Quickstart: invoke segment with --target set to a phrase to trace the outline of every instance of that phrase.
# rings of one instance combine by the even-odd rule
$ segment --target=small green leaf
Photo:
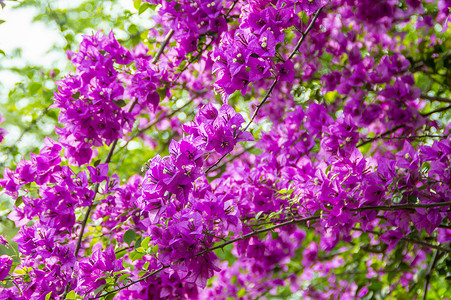
[[[141,246],[145,249],[147,249],[150,241],[151,239],[150,237],[146,237],[141,243]]]
[[[76,299],[76,295],[75,291],[71,290],[73,291],[71,291],[66,295],[66,299]]]
[[[99,294],[102,290],[104,290],[107,285],[106,284],[102,284],[104,285],[99,286],[94,292],[95,295]]]
[[[52,292],[50,292],[46,295],[45,300],[49,300],[51,298]]]
[[[118,282],[122,282],[123,281],[130,276],[132,275],[127,273],[126,273],[122,275],[121,275],[118,280]]]
[[[114,104],[119,107],[124,107],[127,103],[123,100],[116,100],[118,101],[113,101]]]
[[[143,249],[140,251],[137,252],[144,252],[144,248],[141,245],[143,239],[141,238],[143,237],[139,237],[139,239],[135,242],[134,246],[135,250],[138,249]]]
[[[235,275],[231,277],[231,281],[230,279],[232,285],[235,285],[237,281],[237,276]]]
[[[246,291],[245,288],[243,288],[239,290],[237,294],[237,298],[238,297],[240,298],[245,296],[246,295]]]
[[[136,232],[132,229],[130,229],[126,231],[123,237],[123,241],[129,245],[134,241],[136,237]]]
[[[101,160],[96,160],[93,165],[96,167],[100,164]]]
[[[0,20],[0,24],[4,23],[5,21],[4,20]]]
[[[17,198],[15,202],[15,206],[18,207],[23,203],[23,196],[21,196]]]
[[[264,211],[260,211],[256,214],[255,219],[256,220],[258,220],[261,215],[263,212]]]
[[[79,98],[81,94],[80,92],[77,92],[73,94],[72,95],[71,97],[76,100],[79,99]]]
[[[113,292],[115,293],[112,293],[106,296],[105,299],[106,300],[110,300],[114,299],[115,295],[116,297],[117,292]]]
[[[135,0],[133,4],[133,5],[135,9],[139,9],[141,5],[142,1],[140,0]]]
[[[6,55],[4,51],[0,49],[0,54]]]
[[[158,245],[156,245],[151,248],[151,253],[156,254],[157,253],[159,249]]]
[[[150,5],[146,3],[145,3],[141,5],[138,11],[139,16],[140,15],[144,12],[149,8],[150,8]]]
[[[29,87],[30,94],[34,94],[38,92],[41,89],[42,85],[43,84],[36,82],[34,82],[30,84],[30,89]]]

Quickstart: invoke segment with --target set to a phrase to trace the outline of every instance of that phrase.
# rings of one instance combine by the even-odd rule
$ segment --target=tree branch
[[[387,211],[402,210],[406,210],[418,208],[427,208],[444,207],[451,206],[451,202],[443,202],[439,203],[428,203],[408,204],[390,205],[368,206],[349,210],[352,211],[356,211],[358,212],[370,210]]]
[[[428,243],[426,242],[414,239],[412,238],[404,237],[399,239],[410,243],[415,244],[428,248],[430,248],[442,251],[447,253],[451,253],[451,249],[450,248],[446,248]],[[358,231],[366,233],[371,233],[379,236],[383,234],[384,233],[376,231],[370,230],[364,230],[361,228],[357,228],[355,227],[351,229],[357,231]]]
[[[451,105],[444,107],[442,107],[427,113],[421,114],[422,117],[427,117],[435,113],[437,113],[449,110],[450,108],[451,110]]]
[[[221,244],[204,250],[196,254],[195,256],[198,257],[206,253],[213,251],[217,249],[223,248],[228,245],[251,237],[266,232],[282,227],[295,224],[305,223],[309,221],[315,220],[320,218],[320,216],[311,216],[313,217],[308,217],[300,219],[295,219],[263,229],[257,230],[237,238],[228,241]],[[96,299],[101,298],[127,288],[152,276],[158,273],[163,270],[169,268],[173,264],[180,262],[178,260],[170,265],[163,266],[158,269],[139,279],[140,280],[133,281],[126,285],[101,295],[90,298],[88,299]]]
[[[167,45],[172,37],[174,33],[174,30],[171,29],[166,36],[164,41],[163,42],[160,46],[153,60],[152,61],[153,64],[155,64],[159,61],[160,57],[164,50]]]
[[[274,230],[275,229],[289,225],[304,223],[305,223],[309,221],[316,220],[320,218],[320,216],[310,216],[312,217],[308,217],[300,219],[295,219],[269,227],[257,230],[254,231],[242,236],[228,241],[216,246],[207,249],[196,254],[196,258],[197,257],[206,253],[217,249],[221,249],[228,245],[251,237],[259,234]]]
[[[170,265],[164,266],[164,265],[158,269],[139,279],[134,281],[132,281],[128,284],[114,290],[101,295],[89,298],[90,300],[95,299],[101,298],[111,294],[116,293],[121,290],[125,289],[139,282],[143,281],[152,276],[160,272],[161,271],[170,267]]]
[[[437,250],[435,250],[431,261],[428,269],[428,273],[426,275],[423,290],[423,295],[422,299],[425,300],[427,299],[427,295],[429,284],[430,279],[434,268],[438,259],[439,255],[440,252]]]
[[[88,208],[86,212],[83,220],[82,225],[77,242],[74,254],[75,258],[77,258],[81,245],[84,233],[90,214],[93,209],[95,205],[92,203]],[[166,37],[165,41],[161,45],[152,63],[156,63],[164,49],[168,43],[173,34],[174,33],[170,31]],[[112,144],[106,159],[105,163],[110,163],[116,146],[119,139],[115,139]],[[69,281],[62,296],[64,299],[69,291],[71,283]],[[138,100],[134,99],[127,112],[129,113],[132,111]],[[94,189],[93,202],[99,189],[99,183],[96,183]]]
[[[430,96],[423,94],[421,94],[420,98],[434,102],[432,101],[434,101],[446,103],[451,103],[451,99],[444,98],[442,97],[434,96]]]
[[[397,131],[397,130],[402,128],[406,126],[403,124],[395,127],[390,130],[383,133],[375,137],[367,139],[356,145],[356,148],[362,147],[368,143],[373,141],[384,137],[388,135]]]
[[[278,82],[277,77],[276,78],[271,85],[268,91],[262,100],[257,106],[250,120],[242,130],[238,134],[237,139],[241,133],[248,130],[248,129],[255,119],[258,113],[261,108],[269,98],[273,90]],[[306,30],[302,35],[295,47],[289,56],[288,60],[292,59],[300,47],[305,38],[308,34],[312,28],[318,17],[322,9],[323,8],[319,8],[315,13],[311,22]],[[225,154],[216,162],[205,171],[205,175],[209,172],[219,164],[230,152]]]

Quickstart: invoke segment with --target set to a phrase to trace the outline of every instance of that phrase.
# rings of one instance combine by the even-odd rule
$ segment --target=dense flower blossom
[[[434,24],[446,22],[447,1],[437,1],[437,10],[427,1],[350,1],[346,0],[166,1],[149,0],[135,3],[145,9],[157,7],[153,16],[158,26],[149,30],[148,40],[127,49],[110,32],[107,36],[100,32],[84,37],[77,52],[67,53],[76,71],[58,82],[53,106],[59,108],[59,142],[46,138],[42,149],[11,168],[5,168],[0,183],[5,193],[15,199],[16,208],[7,216],[20,228],[13,240],[18,246],[21,261],[16,265],[9,256],[0,256],[0,280],[13,282],[0,288],[0,299],[62,299],[69,295],[85,298],[113,295],[118,299],[152,299],[263,298],[267,295],[290,294],[309,299],[384,297],[384,291],[398,295],[418,285],[420,270],[430,270],[431,255],[421,246],[445,250],[450,239],[451,149],[446,116],[430,118],[434,114],[446,111],[450,107],[427,105],[426,101],[446,102],[446,91],[428,87],[447,83],[434,78],[430,84],[421,80],[430,71],[439,76],[449,62]],[[138,176],[127,157],[133,146],[152,155]],[[413,50],[407,47],[411,25],[424,29],[424,45]],[[105,152],[104,145],[109,147],[109,155],[94,162],[93,158]],[[127,148],[136,136],[145,141]],[[114,164],[127,166],[116,175]],[[152,45],[154,39],[162,45],[159,51]],[[381,288],[387,277],[393,282]],[[1,236],[0,244],[9,245]]]

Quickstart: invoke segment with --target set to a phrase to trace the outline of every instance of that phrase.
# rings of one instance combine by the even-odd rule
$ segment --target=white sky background
[[[70,71],[65,69],[68,63],[63,47],[65,46],[66,42],[54,21],[46,25],[42,22],[31,22],[38,13],[37,9],[29,8],[14,9],[18,2],[5,0],[6,7],[0,10],[0,20],[6,21],[0,25],[0,49],[4,51],[6,55],[0,54],[0,114],[4,103],[8,102],[8,93],[21,78],[17,74],[1,69],[15,67],[23,67],[28,65],[37,66],[46,66],[47,69],[53,68],[57,68],[61,70],[61,76],[64,76]],[[71,8],[79,6],[85,0],[49,0],[53,9],[60,9]],[[21,132],[19,127],[12,124],[3,123],[1,126],[7,129],[8,133],[5,137],[5,145],[15,142],[18,136]],[[120,14],[127,9],[133,13],[137,13],[133,5],[133,0],[119,0],[119,4],[112,7],[114,15]],[[150,28],[153,24],[148,15],[144,14],[140,16],[135,14],[131,18],[132,23],[141,25],[145,28]],[[94,32],[102,28],[106,34],[113,29],[117,38],[127,38],[126,32],[111,28],[106,28],[106,24],[99,24],[99,28],[93,28]],[[30,145],[41,141],[32,141],[26,134],[20,143]],[[21,57],[14,57],[14,49],[21,48],[22,53]],[[22,106],[21,102],[27,103],[27,99],[23,99],[15,104],[18,107]],[[31,117],[23,115],[22,122],[30,121]],[[75,40],[81,42],[82,36],[75,36]],[[60,47],[61,51],[55,49],[51,50],[54,45]],[[0,161],[3,160],[0,153]],[[53,130],[52,126],[49,130]],[[77,50],[76,47],[72,50]]]
[[[10,9],[17,4],[15,1],[11,1],[5,0],[6,7],[0,10],[0,19],[6,22],[0,25],[0,48],[6,53],[6,57],[0,54],[0,66],[4,67],[19,66],[25,66],[27,62],[37,65],[52,65],[56,68],[60,68],[64,67],[66,58],[63,51],[58,53],[55,51],[48,53],[53,44],[61,45],[61,49],[65,46],[65,41],[54,22],[50,24],[44,24],[41,22],[36,22],[32,23],[32,19],[36,14],[36,10],[31,8],[19,9]],[[0,71],[0,82],[3,87],[0,93],[0,97],[4,97],[12,86],[18,81],[19,77],[5,71]],[[75,7],[82,3],[82,0],[50,0],[53,8],[64,8]],[[121,0],[119,10],[128,9],[133,12],[136,12],[133,6],[133,0]],[[22,56],[20,60],[10,56],[15,48],[22,48]],[[143,23],[139,16],[134,16],[136,22]],[[149,26],[150,22],[143,21]]]

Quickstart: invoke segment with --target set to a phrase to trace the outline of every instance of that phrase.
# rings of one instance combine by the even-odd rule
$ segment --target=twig
[[[427,117],[435,113],[437,113],[445,111],[451,109],[451,105],[448,106],[439,108],[428,113],[422,114],[420,115],[423,117]]]
[[[315,220],[320,218],[320,216],[311,216],[313,217],[308,217],[301,219],[294,219],[289,221],[266,228],[254,231],[238,238],[233,239],[223,243],[217,246],[206,249],[196,254],[195,256],[198,257],[204,254],[224,247],[230,244],[249,238],[253,236],[273,230],[281,227],[290,225],[304,223],[310,221]],[[139,279],[140,280],[133,281],[128,284],[124,286],[114,290],[101,295],[90,298],[91,300],[101,298],[127,288],[152,276],[156,274],[165,269],[169,268],[173,264],[169,265],[163,266],[158,269]],[[177,261],[172,264],[178,263],[180,261]]]
[[[126,147],[127,147],[130,142],[138,136],[144,132],[148,130],[154,126],[158,123],[163,120],[171,117],[178,112],[187,106],[192,103],[193,99],[186,103],[182,106],[173,111],[169,114],[166,114],[153,121],[153,122],[149,124],[145,127],[141,129],[130,137],[127,141],[125,145],[121,146],[116,153],[120,152],[122,150]]]
[[[139,279],[134,281],[132,281],[128,284],[122,287],[118,288],[113,291],[111,291],[101,295],[89,298],[90,300],[95,299],[101,298],[111,294],[116,293],[121,290],[125,289],[139,282],[143,281],[152,276],[160,272],[161,271],[170,267],[170,265],[166,265],[168,266],[163,266],[158,269]]]
[[[236,5],[238,1],[239,0],[235,0],[237,1],[234,1],[232,5],[228,11],[227,12],[225,16],[225,18],[227,18],[233,9]]]
[[[318,17],[322,9],[323,8],[319,8],[315,13],[312,20],[306,30],[302,35],[300,39],[293,50],[290,55],[289,55],[287,60],[291,60],[299,49],[308,34],[312,28]],[[267,100],[278,82],[277,77],[273,82],[265,96],[259,104],[253,114],[250,120],[243,130],[241,132],[246,131],[254,120],[258,113],[261,108]]]
[[[259,234],[274,230],[275,229],[289,225],[303,223],[310,221],[319,219],[321,217],[319,216],[310,216],[312,217],[308,217],[300,219],[295,219],[266,228],[260,229],[247,234],[242,236],[228,241],[216,246],[207,249],[196,254],[196,258],[197,257],[206,253],[217,249],[221,249],[228,245],[233,243],[239,241],[246,239]]]
[[[49,105],[43,109],[42,108],[42,113],[34,120],[32,120],[28,126],[23,130],[18,138],[11,147],[13,147],[17,145],[22,139],[25,134],[26,133],[36,124],[46,115],[49,110],[49,109],[52,104],[50,105]]]
[[[247,131],[250,126],[253,122],[262,106],[263,106],[268,99],[272,92],[278,82],[277,77],[275,78],[268,91],[262,100],[257,106],[250,120],[242,130],[238,134],[237,139],[241,133]],[[288,60],[292,59],[300,47],[305,38],[306,37],[316,21],[322,9],[323,8],[319,8],[315,13],[311,22],[306,30],[302,35],[300,39],[291,53],[288,58]],[[221,158],[206,170],[205,173],[209,172],[219,164],[230,152],[224,154]]]
[[[85,227],[91,211],[92,211],[93,205],[94,204],[91,204],[88,209],[86,213],[82,223],[82,227],[80,232],[79,239],[78,239],[75,251],[75,257],[77,257],[81,244],[81,242]],[[174,32],[170,31],[167,35],[165,40],[161,45],[152,63],[156,63],[158,60],[161,54],[168,43]],[[104,163],[110,163],[116,146],[119,139],[115,139],[113,142],[106,159]],[[130,106],[128,110],[129,114],[133,109],[137,102],[137,99],[135,99]],[[99,183],[95,184],[93,200],[98,192],[99,187]]]
[[[405,210],[419,208],[427,208],[442,207],[451,206],[451,202],[443,202],[439,203],[431,203],[407,204],[391,205],[369,206],[352,209],[349,211],[358,211],[358,212],[370,210],[388,211],[401,210]]]
[[[423,295],[422,299],[425,300],[427,299],[427,295],[429,284],[430,279],[432,274],[432,272],[437,262],[440,252],[437,250],[435,250],[431,261],[428,269],[428,273],[426,275],[423,290]]]
[[[152,62],[154,64],[158,62],[160,57],[164,50],[167,45],[172,37],[174,33],[174,31],[175,30],[171,29],[166,36],[164,41],[163,42],[160,46]]]
[[[430,248],[442,251],[447,253],[451,253],[451,249],[450,248],[446,248],[428,243],[426,242],[410,238],[408,238],[404,237],[406,238],[401,238],[401,239],[410,243],[420,245],[427,248]]]
[[[451,99],[449,99],[441,97],[436,96],[432,97],[434,96],[430,96],[423,94],[421,94],[420,98],[432,101],[432,102],[434,101],[447,103],[451,103]]]
[[[390,130],[383,133],[375,137],[367,139],[368,140],[363,141],[360,143],[356,145],[356,148],[363,146],[368,143],[386,136],[392,133],[393,133],[399,129],[405,127],[405,125],[403,124],[401,125],[399,125]]]
[[[82,225],[77,242],[74,254],[75,258],[77,258],[81,245],[84,233],[90,214],[94,206],[94,202],[88,208],[86,212],[83,220]],[[173,33],[167,35],[165,41],[161,45],[158,51],[156,56],[152,62],[155,63],[157,62],[161,54],[171,38]],[[105,163],[110,163],[116,146],[119,139],[115,139],[112,144],[106,159]],[[69,281],[61,298],[63,298],[63,300],[68,293],[70,288],[70,282]],[[134,99],[127,112],[130,113],[139,100]],[[97,183],[94,188],[93,202],[99,189],[99,183]]]
[[[252,146],[253,147],[248,147],[244,149],[244,150],[237,154],[233,156],[228,160],[225,162],[226,164],[238,158],[248,151],[254,147]],[[218,169],[219,169],[219,167],[215,167],[217,168],[206,170],[209,172],[206,172],[206,173],[214,171]],[[217,163],[225,157],[224,155]]]
[[[412,136],[407,136],[389,137],[380,137],[380,139],[388,140],[393,139],[412,139],[429,138],[435,138],[446,139],[447,137],[448,136],[436,135],[410,135]]]
[[[435,245],[422,241],[411,238],[405,237],[403,237],[399,239],[410,243],[420,245],[427,248],[430,248],[442,251],[447,253],[451,253],[451,249]],[[355,227],[351,229],[357,231],[358,231],[366,233],[371,233],[379,236],[383,234],[384,233],[376,231],[370,230],[364,230],[361,228],[357,228]]]

